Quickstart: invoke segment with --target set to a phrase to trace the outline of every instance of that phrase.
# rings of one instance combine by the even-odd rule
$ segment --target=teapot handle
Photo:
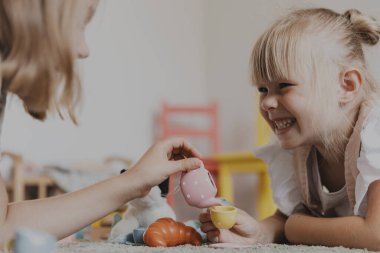
[[[212,176],[210,172],[208,170],[208,173],[207,173],[212,185],[214,188],[215,189],[217,189],[216,185]]]

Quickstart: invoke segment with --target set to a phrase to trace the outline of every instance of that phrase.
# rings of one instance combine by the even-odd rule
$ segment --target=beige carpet
[[[188,245],[169,248],[152,248],[144,246],[131,246],[120,244],[114,244],[103,242],[82,242],[80,243],[73,243],[60,245],[56,251],[56,253],[127,253],[156,253],[160,252],[171,253],[210,253],[215,252],[220,253],[224,252],[253,253],[283,253],[292,252],[301,253],[305,252],[312,253],[325,253],[329,252],[340,253],[357,253],[368,252],[367,250],[349,249],[341,247],[337,247],[331,248],[319,246],[294,246],[273,244],[265,245],[257,245],[250,248],[234,249],[215,249],[204,246],[196,247]]]

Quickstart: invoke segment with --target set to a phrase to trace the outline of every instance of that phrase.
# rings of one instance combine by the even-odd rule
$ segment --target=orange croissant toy
[[[190,244],[198,246],[202,244],[202,239],[200,235],[194,228],[187,226],[181,222],[177,222],[170,218],[160,218],[148,227],[144,234],[144,243],[151,247],[171,247],[186,244]]]

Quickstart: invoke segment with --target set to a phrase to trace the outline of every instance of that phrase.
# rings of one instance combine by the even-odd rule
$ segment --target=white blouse
[[[380,106],[376,106],[372,108],[363,124],[363,126],[360,134],[361,138],[361,149],[359,158],[357,160],[357,166],[359,173],[356,179],[355,194],[355,199],[356,203],[354,209],[354,214],[365,217],[367,213],[367,193],[369,185],[373,182],[380,179]],[[303,201],[298,186],[293,164],[293,155],[292,151],[283,149],[273,140],[269,145],[255,150],[254,152],[256,156],[264,160],[267,164],[269,168],[273,198],[279,210],[286,215],[290,215],[297,205]]]

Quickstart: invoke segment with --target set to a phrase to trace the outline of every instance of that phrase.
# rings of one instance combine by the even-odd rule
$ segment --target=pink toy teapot
[[[215,198],[217,191],[214,181],[209,171],[202,166],[200,168],[186,172],[182,172],[180,183],[181,190],[187,203],[191,206],[201,208],[205,208],[216,205],[221,205],[221,201]]]

